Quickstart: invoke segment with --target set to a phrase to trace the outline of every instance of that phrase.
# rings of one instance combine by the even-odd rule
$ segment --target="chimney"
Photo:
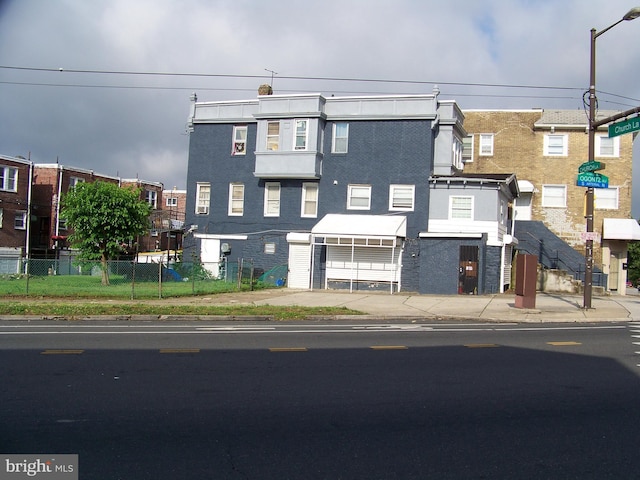
[[[263,84],[259,86],[258,91],[258,95],[271,95],[273,94],[273,90],[270,84]]]

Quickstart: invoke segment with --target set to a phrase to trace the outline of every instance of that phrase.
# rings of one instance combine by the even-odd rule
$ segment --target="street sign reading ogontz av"
[[[614,123],[608,126],[608,136],[609,138],[629,133],[635,132],[640,130],[640,117],[635,117],[623,121]]]
[[[585,172],[577,174],[577,178],[576,185],[579,186],[595,188],[608,188],[608,180],[609,180],[607,176],[592,172]]]

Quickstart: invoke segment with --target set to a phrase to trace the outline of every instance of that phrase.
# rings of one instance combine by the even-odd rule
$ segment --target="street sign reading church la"
[[[608,126],[608,136],[609,138],[629,133],[635,132],[640,130],[640,117],[635,117],[630,119],[615,123]]]

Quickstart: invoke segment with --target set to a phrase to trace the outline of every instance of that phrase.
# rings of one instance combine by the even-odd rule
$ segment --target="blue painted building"
[[[260,272],[282,265],[288,265],[287,285],[292,288],[386,289],[392,293],[402,290],[430,293],[435,283],[425,279],[450,266],[425,261],[424,250],[434,240],[425,235],[429,230],[430,203],[435,177],[461,175],[464,131],[462,114],[455,101],[440,101],[436,90],[434,94],[326,98],[319,94],[285,95],[261,95],[249,101],[199,102],[193,95],[189,120],[190,137],[185,225],[194,233],[184,239],[185,258],[197,256],[214,277],[223,275],[229,262],[249,259]],[[455,259],[452,278],[454,287],[445,293],[457,293],[459,259]],[[490,234],[473,242],[488,242]]]

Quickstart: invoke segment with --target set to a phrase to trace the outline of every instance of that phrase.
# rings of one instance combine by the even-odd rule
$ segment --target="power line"
[[[524,84],[500,84],[459,82],[412,80],[383,79],[340,77],[287,76],[278,76],[282,79],[304,81],[329,81],[375,83],[400,84],[429,85],[437,84],[442,85],[476,87],[534,89],[569,90],[576,90],[583,91],[584,88],[560,86],[528,85]],[[137,71],[103,70],[95,70],[30,67],[0,65],[0,69],[41,72],[49,72],[85,74],[112,75],[149,76],[188,77],[213,78],[269,78],[269,76],[261,75],[232,74],[192,73]]]
[[[352,83],[398,84],[419,86],[424,85],[439,85],[486,88],[555,90],[571,92],[584,92],[585,88],[560,86],[515,84],[504,84],[461,82],[383,79],[339,77],[287,76],[278,76],[282,79],[300,81],[322,81]],[[58,73],[92,74],[122,76],[176,77],[252,79],[265,79],[270,77],[263,75],[196,73],[164,72],[140,71],[108,70],[96,70],[32,67],[0,65],[0,69],[35,72]],[[212,91],[253,91],[253,88],[185,87],[158,86],[87,84],[67,83],[24,82],[16,81],[0,81],[0,84],[55,87],[128,89],[151,90],[189,90]],[[449,94],[449,96],[464,97],[524,98],[541,99],[554,99],[563,100],[578,98],[569,96],[506,95],[470,94]],[[382,94],[387,92],[375,91],[352,90],[348,91],[332,91],[339,94]],[[638,99],[601,91],[600,94],[638,103]],[[309,91],[298,89],[283,89],[282,92],[295,93],[303,93]],[[626,105],[623,103],[608,101],[613,104]]]

